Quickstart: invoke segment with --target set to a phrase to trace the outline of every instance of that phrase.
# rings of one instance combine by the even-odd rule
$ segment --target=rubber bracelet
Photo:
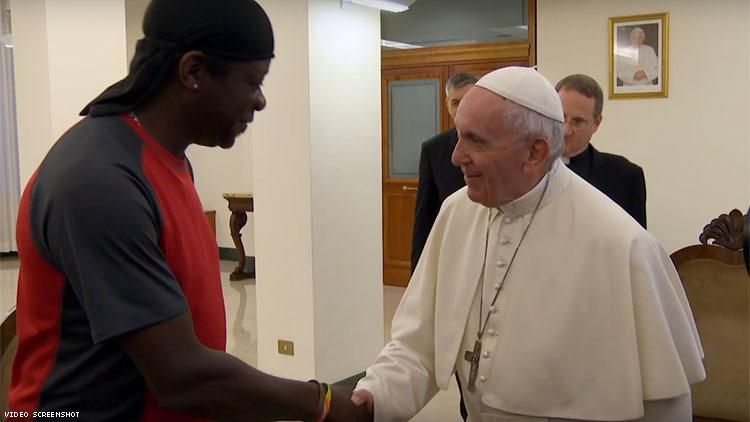
[[[323,422],[327,419],[329,415],[331,410],[332,394],[332,390],[328,384],[322,383],[321,385],[325,391],[324,402],[324,409],[323,414],[317,422]]]

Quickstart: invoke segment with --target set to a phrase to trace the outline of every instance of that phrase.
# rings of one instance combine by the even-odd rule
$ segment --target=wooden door
[[[432,66],[384,71],[382,79],[382,105],[383,127],[382,135],[383,159],[383,238],[384,280],[386,284],[406,286],[410,277],[410,260],[416,198],[419,157],[422,142],[441,132],[444,125],[445,114],[443,105],[445,96],[443,88],[447,69],[441,66]]]

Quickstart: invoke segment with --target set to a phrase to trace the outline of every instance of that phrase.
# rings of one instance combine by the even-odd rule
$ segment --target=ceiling
[[[403,4],[411,3],[410,9],[401,13],[381,12],[381,36],[383,40],[395,41],[417,47],[428,47],[444,45],[469,44],[527,39],[527,0],[406,0],[393,0]]]

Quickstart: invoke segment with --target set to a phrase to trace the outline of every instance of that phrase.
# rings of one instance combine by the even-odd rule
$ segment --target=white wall
[[[257,114],[251,130],[253,154],[252,166],[255,202],[255,219],[256,291],[258,339],[258,368],[280,375],[310,378],[315,376],[315,362],[313,314],[311,204],[309,67],[308,69],[308,0],[258,1],[267,12],[273,25],[276,43],[275,58],[263,86],[268,103],[266,110]],[[292,340],[295,344],[295,357],[280,356],[276,349],[276,339]]]
[[[378,10],[357,6],[342,11],[337,1],[311,0],[309,16],[310,56],[310,93],[312,160],[313,250],[314,263],[313,272],[315,295],[316,364],[319,372],[328,376],[334,381],[350,376],[368,365],[382,346],[383,316],[382,292],[381,143],[380,100],[380,22]],[[358,315],[371,315],[376,317],[358,318]],[[332,346],[343,341],[343,347]]]
[[[269,107],[257,116],[251,134],[253,149],[253,181],[256,204],[255,220],[258,324],[258,367],[273,373],[298,378],[315,377],[328,381],[336,381],[362,371],[383,345],[380,155],[380,92],[379,15],[377,11],[357,6],[342,10],[337,0],[260,1],[269,14],[276,34],[277,49],[265,87]],[[275,348],[277,339],[293,340],[295,344],[295,357],[280,356]]]
[[[125,76],[126,72],[125,12],[123,0],[70,0],[63,2],[52,0],[14,0],[11,5],[14,34],[14,44],[19,146],[19,161],[21,185],[25,185],[53,143],[74,123],[79,120],[78,114],[85,105],[105,88]]]
[[[537,46],[539,70],[553,83],[570,73],[585,73],[595,78],[605,90],[604,120],[592,142],[598,149],[623,155],[644,168],[647,185],[648,227],[670,253],[684,246],[698,243],[697,238],[705,224],[715,217],[734,208],[745,211],[750,201],[750,24],[750,2],[743,0],[700,1],[696,0],[631,0],[626,2],[591,0],[539,0],[537,4]],[[608,17],[661,12],[670,13],[669,99],[607,100],[608,81]]]

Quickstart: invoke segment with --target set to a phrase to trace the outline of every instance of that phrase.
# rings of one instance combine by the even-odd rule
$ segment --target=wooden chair
[[[11,370],[17,346],[16,315],[15,307],[5,317],[0,325],[0,415],[8,409],[8,391],[10,383]]]
[[[694,421],[750,421],[750,279],[745,268],[742,255],[742,237],[745,219],[740,211],[735,209],[728,214],[723,214],[706,226],[699,238],[701,244],[687,247],[672,253],[671,258],[678,271],[691,306],[705,353],[704,363],[707,374],[706,380],[692,387]]]

